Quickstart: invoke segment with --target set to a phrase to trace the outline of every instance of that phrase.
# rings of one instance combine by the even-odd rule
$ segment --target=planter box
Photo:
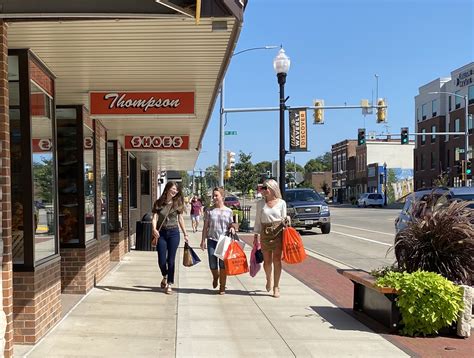
[[[360,270],[338,270],[338,272],[352,281],[354,285],[353,304],[353,310],[363,312],[367,315],[385,326],[390,332],[394,332],[398,331],[401,319],[401,315],[395,301],[398,295],[397,290],[387,287],[379,287],[375,285],[375,278],[367,272]]]

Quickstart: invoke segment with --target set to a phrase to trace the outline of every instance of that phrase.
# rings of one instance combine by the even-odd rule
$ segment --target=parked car
[[[224,205],[230,208],[240,208],[240,203],[239,199],[235,196],[228,196],[224,198]]]
[[[461,187],[453,188],[440,187],[436,188],[432,188],[422,189],[411,193],[405,197],[405,204],[399,215],[395,220],[395,227],[396,233],[404,229],[411,220],[410,214],[415,201],[423,200],[433,193],[438,201],[442,202],[451,200],[472,201],[472,203],[468,206],[474,210],[474,187]]]
[[[384,198],[382,194],[376,193],[363,193],[365,194],[361,194],[361,195],[357,201],[357,206],[360,207],[362,206],[365,207],[371,206],[374,207],[376,206],[383,207],[384,203]]]
[[[320,228],[323,234],[329,234],[331,228],[329,207],[326,201],[317,193],[313,189],[299,188],[297,189],[289,189],[285,191],[287,206],[287,212],[291,219],[291,226],[298,228],[304,228],[309,230],[315,227]]]

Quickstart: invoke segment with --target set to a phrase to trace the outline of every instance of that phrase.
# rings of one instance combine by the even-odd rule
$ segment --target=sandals
[[[167,277],[163,277],[162,281],[161,282],[160,286],[163,290],[166,286],[167,284]]]
[[[270,292],[271,288],[271,278],[269,281],[267,278],[266,287],[267,292]]]
[[[279,298],[280,296],[280,291],[279,287],[274,287],[273,290],[273,297],[275,298]]]

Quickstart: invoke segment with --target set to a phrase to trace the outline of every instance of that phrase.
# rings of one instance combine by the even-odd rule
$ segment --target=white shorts
[[[199,222],[200,220],[200,215],[191,215],[191,219],[192,221]]]

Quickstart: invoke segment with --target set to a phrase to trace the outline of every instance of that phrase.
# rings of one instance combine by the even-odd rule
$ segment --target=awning
[[[152,1],[140,1],[138,4],[159,5],[161,10],[153,15],[135,13],[132,19],[123,17],[93,19],[92,13],[88,13],[87,19],[82,19],[83,13],[71,13],[71,9],[79,3],[84,7],[101,4],[100,13],[106,10],[103,3],[116,5],[115,11],[122,10],[124,15],[135,2],[125,1],[104,2],[88,1],[74,2],[52,1],[1,1],[4,20],[9,22],[8,35],[9,49],[30,48],[56,76],[56,105],[71,105],[84,104],[89,108],[89,91],[163,92],[195,92],[195,113],[191,115],[140,115],[111,117],[98,116],[108,130],[109,139],[118,139],[123,143],[125,135],[189,135],[189,150],[158,150],[151,152],[137,152],[138,156],[151,168],[162,170],[192,170],[198,157],[202,139],[209,121],[221,81],[229,62],[240,32],[241,22],[237,20],[224,3],[217,1],[207,2],[202,11],[212,13],[208,5],[214,4],[214,12],[226,15],[222,17],[201,17],[199,24],[193,18],[175,12]],[[34,12],[35,6],[49,13],[40,17]],[[183,6],[196,1],[173,1]],[[54,4],[58,5],[53,15],[52,8]],[[238,5],[240,1],[230,1]]]

